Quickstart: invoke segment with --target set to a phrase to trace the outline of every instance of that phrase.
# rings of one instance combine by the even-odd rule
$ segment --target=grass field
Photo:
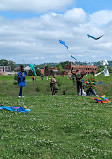
[[[97,103],[89,97],[76,96],[76,84],[74,83],[66,77],[56,77],[59,84],[59,91],[56,96],[52,96],[50,90],[49,86],[50,80],[46,80],[42,81],[38,76],[36,81],[32,81],[31,77],[27,77],[26,82],[26,86],[23,91],[25,98],[18,98],[19,86],[14,84],[14,77],[6,77],[0,76],[0,104],[7,106],[25,106],[32,109],[32,111],[28,113],[24,113],[12,112],[1,110],[0,113],[0,154],[0,159],[24,159],[28,158],[35,159],[79,159],[83,158],[96,159],[112,159],[112,104],[99,104]],[[96,78],[96,80],[103,81],[105,85],[102,85],[104,94],[108,97],[112,97],[112,77],[103,77],[103,75]],[[96,90],[99,95],[101,94],[100,90],[97,87]],[[64,89],[67,95],[63,96],[62,93]],[[65,98],[67,97],[74,97],[72,98]]]

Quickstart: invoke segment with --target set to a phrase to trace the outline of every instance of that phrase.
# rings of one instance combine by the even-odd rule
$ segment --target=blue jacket
[[[25,84],[26,75],[23,71],[23,76],[21,71],[20,73],[19,71],[18,76],[18,83],[20,87],[25,87],[25,85],[26,83]]]

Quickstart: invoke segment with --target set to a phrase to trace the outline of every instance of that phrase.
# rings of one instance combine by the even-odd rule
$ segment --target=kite
[[[89,84],[95,84],[93,85],[98,84],[104,84],[103,81],[102,81],[98,83],[97,83],[93,81],[91,81],[91,82],[84,79],[81,80],[81,81],[84,85]]]
[[[31,111],[33,109],[26,109],[23,107],[18,107],[14,106],[16,107],[9,106],[5,106],[1,105],[0,108],[0,110],[7,110],[11,111],[20,112],[27,113]]]
[[[95,85],[94,86],[98,84],[99,85],[100,84],[104,84],[103,81],[96,83],[98,82],[92,81],[88,81],[84,79],[82,79],[81,81],[86,87],[86,85],[91,87],[91,86]],[[97,87],[97,88],[101,90],[102,94],[100,95],[103,95],[103,91],[102,87],[95,86]]]
[[[105,95],[103,95],[99,97],[93,98],[92,96],[91,99],[93,99],[98,103],[112,103]]]
[[[60,40],[58,41],[62,44],[68,49],[68,47],[65,43],[64,41]],[[72,58],[76,60],[76,58],[71,55],[71,59]],[[74,63],[75,63],[75,62],[74,61]]]
[[[94,37],[88,34],[87,33],[88,38],[94,38],[92,39],[96,40],[100,39],[103,35],[97,38]]]
[[[30,68],[31,68],[35,75],[36,76],[37,76],[34,66],[31,64],[30,63]]]
[[[71,55],[71,59],[72,58],[76,60],[76,58]]]
[[[69,46],[65,45],[65,42],[61,40],[58,41],[62,44],[68,49],[68,47]]]
[[[101,82],[97,83],[98,84],[104,84],[102,80]]]

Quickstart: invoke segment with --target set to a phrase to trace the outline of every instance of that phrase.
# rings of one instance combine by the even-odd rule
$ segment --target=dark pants
[[[20,96],[22,96],[22,88],[24,87],[20,87],[19,97]]]
[[[52,95],[56,95],[54,94],[57,93],[58,89],[57,90],[54,83],[52,83],[50,84]]]
[[[82,82],[81,81],[77,81],[77,92],[78,96],[81,88],[81,96],[82,94]]]
[[[41,77],[42,81],[44,78],[42,75]]]

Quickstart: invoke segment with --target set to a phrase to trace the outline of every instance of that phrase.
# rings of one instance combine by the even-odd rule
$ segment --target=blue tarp
[[[18,107],[4,106],[0,106],[0,110],[7,110],[11,111],[22,112],[27,113],[31,111],[33,109],[26,109],[23,107]]]

